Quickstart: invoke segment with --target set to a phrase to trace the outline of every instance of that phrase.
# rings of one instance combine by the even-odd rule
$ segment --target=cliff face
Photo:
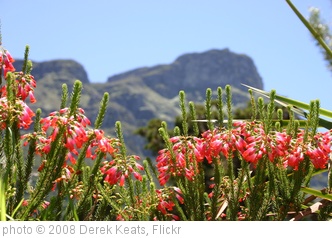
[[[232,85],[233,102],[235,107],[245,105],[249,98],[248,90],[240,84],[247,84],[257,88],[263,88],[263,82],[251,58],[245,55],[237,54],[226,49],[222,50],[212,50],[201,53],[193,53],[180,56],[173,63],[136,69],[112,76],[104,83],[90,83],[83,66],[73,60],[58,60],[43,62],[34,62],[32,73],[37,81],[36,97],[37,103],[33,105],[33,109],[41,108],[45,117],[50,111],[59,110],[62,84],[67,84],[70,92],[75,79],[82,81],[84,87],[81,98],[81,107],[85,110],[88,117],[93,121],[98,112],[100,101],[104,92],[108,92],[110,96],[110,103],[103,125],[103,129],[112,135],[114,134],[114,125],[115,121],[121,121],[128,150],[133,153],[141,155],[146,154],[143,150],[144,140],[138,136],[131,135],[138,127],[145,126],[147,122],[153,118],[159,118],[172,124],[176,116],[180,114],[178,96],[180,90],[184,90],[186,94],[186,100],[204,104],[206,89],[210,88],[215,91],[220,85],[223,89],[227,84]],[[22,61],[18,60],[14,65],[18,70],[22,67]]]

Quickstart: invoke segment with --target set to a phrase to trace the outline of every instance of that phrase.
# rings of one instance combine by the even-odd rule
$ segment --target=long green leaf
[[[305,110],[309,110],[310,106],[309,104],[299,101],[282,96],[277,94],[276,96],[276,100],[293,106],[304,109]],[[258,89],[254,87],[244,84],[242,84],[242,85],[251,89],[257,93],[269,98],[270,93],[266,91]],[[332,111],[326,109],[320,108],[320,115],[332,118]]]
[[[279,120],[275,119],[271,121],[275,123],[278,122],[279,122],[282,128],[283,127],[287,127],[289,125],[290,121],[291,120]],[[299,122],[299,126],[301,127],[305,127],[306,124],[306,120],[296,120]],[[201,119],[197,120],[191,120],[194,122],[207,122],[210,120],[204,119]],[[245,121],[250,119],[236,119],[238,120],[233,120],[233,122],[236,121]],[[210,121],[214,123],[218,122],[218,120],[216,119],[211,119]],[[226,125],[228,122],[228,120],[223,120],[223,124]]]
[[[291,107],[292,111],[293,111],[301,116],[305,117],[307,116],[307,112],[303,110],[309,110],[310,106],[309,104],[305,103],[279,95],[275,95],[275,102],[276,102],[283,106],[287,107]],[[269,98],[270,93],[266,91],[258,89],[254,87],[245,84],[241,84],[244,86],[265,97]],[[319,126],[322,127],[329,129],[332,129],[332,122],[320,117],[319,120]],[[332,111],[326,109],[320,108],[319,110],[319,114],[328,118],[332,118]]]
[[[0,179],[0,220],[2,221],[6,221],[6,196],[4,188],[4,185],[2,179]]]
[[[320,198],[332,201],[332,194],[328,194],[323,192],[322,191],[307,187],[302,187],[301,190],[302,192],[313,195]]]
[[[328,172],[328,171],[327,167],[326,169],[321,169],[312,173],[312,177],[319,175],[323,173]]]

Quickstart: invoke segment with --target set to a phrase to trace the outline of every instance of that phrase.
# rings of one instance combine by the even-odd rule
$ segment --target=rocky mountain
[[[233,100],[234,106],[245,106],[249,98],[248,90],[240,84],[246,84],[263,89],[263,82],[252,60],[249,56],[232,52],[228,49],[212,50],[200,53],[191,53],[180,56],[173,63],[135,69],[109,77],[105,83],[90,83],[86,72],[80,63],[70,60],[56,60],[44,62],[33,62],[33,69],[32,73],[37,81],[36,97],[37,101],[33,108],[41,108],[44,116],[59,108],[62,84],[67,84],[70,91],[74,81],[78,78],[83,84],[83,90],[81,100],[81,107],[85,110],[88,117],[93,121],[98,112],[99,104],[104,92],[108,92],[110,96],[110,103],[102,129],[114,136],[114,123],[119,120],[122,125],[129,152],[140,155],[148,155],[143,149],[145,141],[132,133],[139,127],[145,126],[150,119],[157,118],[167,121],[170,125],[174,122],[174,118],[180,113],[178,95],[180,90],[186,91],[186,100],[204,104],[206,89],[210,88],[215,91],[220,86],[224,88],[228,83],[232,86]],[[18,60],[13,64],[19,70],[22,65],[22,60]]]
[[[188,100],[199,101],[204,101],[206,88],[208,87],[215,89],[219,86],[223,87],[228,84],[241,91],[246,90],[240,85],[243,83],[259,88],[263,88],[263,83],[251,58],[245,55],[236,54],[227,49],[222,50],[212,50],[201,53],[196,53],[186,54],[179,57],[171,64],[159,65],[152,67],[141,68],[110,77],[108,78],[108,82],[113,82],[129,78],[139,78],[150,88],[163,97],[170,99],[177,97],[180,90],[185,90]],[[234,103],[239,103],[243,101],[243,96],[236,96]],[[244,96],[247,99],[247,91]]]

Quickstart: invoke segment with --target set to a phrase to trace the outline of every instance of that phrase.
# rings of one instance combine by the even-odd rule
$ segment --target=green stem
[[[211,104],[212,96],[212,91],[209,87],[206,91],[206,98],[205,105],[206,113],[207,123],[209,130],[211,130],[212,131],[214,126],[213,125],[212,120],[211,122],[212,118],[212,110],[211,112],[212,106],[212,102]]]
[[[180,106],[182,114],[182,128],[184,136],[188,136],[188,130],[187,115],[185,101],[185,93],[184,91],[180,91],[179,94],[180,102]]]
[[[60,146],[60,143],[63,138],[65,127],[61,127],[54,141],[52,142],[50,151],[46,157],[46,165],[41,174],[38,180],[35,188],[28,205],[25,210],[21,217],[21,220],[26,220],[31,213],[42,203],[45,197],[51,190],[53,186],[53,181],[58,177],[60,177],[59,174],[61,171],[61,167],[65,159],[65,155],[64,151],[66,148]]]

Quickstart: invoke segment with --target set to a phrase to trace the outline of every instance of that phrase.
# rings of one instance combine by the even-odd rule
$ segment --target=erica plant
[[[298,214],[306,205],[306,196],[307,188],[313,175],[325,172],[330,159],[332,134],[330,129],[323,132],[317,132],[319,121],[319,101],[313,101],[310,106],[307,120],[296,120],[290,109],[291,120],[283,120],[282,109],[275,110],[274,100],[276,96],[275,91],[270,92],[270,101],[267,105],[261,97],[256,101],[250,89],[254,111],[252,119],[244,120],[232,120],[231,88],[226,85],[226,113],[223,109],[222,89],[218,87],[219,114],[218,125],[214,125],[211,120],[207,120],[210,129],[199,135],[188,135],[186,131],[186,120],[183,120],[183,134],[169,138],[164,127],[159,130],[165,140],[167,147],[159,152],[157,159],[157,168],[159,172],[159,181],[162,186],[168,182],[175,183],[181,190],[184,198],[183,213],[183,219],[194,220],[282,220],[292,217],[292,214]],[[207,90],[206,106],[211,108],[211,89]],[[206,173],[212,174],[206,169],[208,164],[214,173],[207,179]],[[183,118],[187,118],[186,106],[182,106]],[[184,92],[180,92],[181,105],[184,104]],[[278,120],[271,117],[274,113],[278,114]],[[197,123],[194,112],[191,119]],[[191,101],[190,108],[194,108]],[[259,120],[254,117],[260,115]],[[178,127],[175,131],[181,131]],[[207,112],[212,111],[207,108]],[[224,116],[228,120],[223,120]],[[318,190],[316,194],[321,194]]]

